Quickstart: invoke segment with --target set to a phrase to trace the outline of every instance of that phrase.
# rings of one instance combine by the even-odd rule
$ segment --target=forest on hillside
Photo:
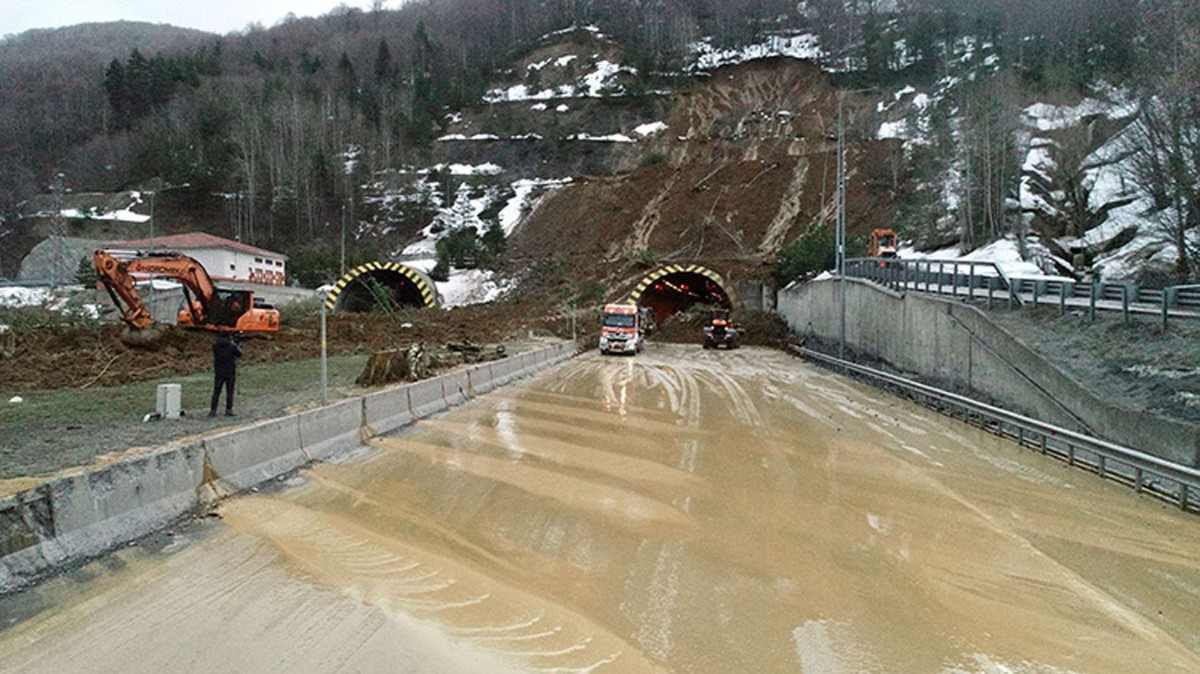
[[[161,184],[190,186],[179,198],[230,195],[244,239],[290,251],[333,234],[322,227],[348,205],[353,213],[362,179],[377,170],[423,163],[450,110],[477,103],[496,77],[545,34],[574,25],[594,24],[625,47],[626,58],[649,88],[686,68],[695,42],[707,36],[716,47],[749,44],[772,35],[808,30],[820,36],[827,66],[835,66],[846,86],[879,86],[933,80],[945,73],[961,39],[989,44],[1004,66],[962,90],[933,145],[913,155],[914,171],[930,173],[949,162],[952,122],[969,147],[964,172],[970,176],[967,241],[991,237],[1008,227],[1004,213],[1017,175],[1016,120],[1022,103],[1039,94],[1083,93],[1099,81],[1128,88],[1141,101],[1147,143],[1155,149],[1138,162],[1147,184],[1160,183],[1156,198],[1175,211],[1182,232],[1200,222],[1200,90],[1200,10],[1191,0],[573,0],[412,0],[393,10],[340,8],[320,18],[285,17],[269,28],[255,26],[223,37],[130,23],[118,40],[121,23],[72,28],[10,36],[0,41],[0,213],[10,223],[21,204],[61,171],[73,190],[114,190]],[[908,218],[916,221],[935,208],[929,193],[910,198]]]

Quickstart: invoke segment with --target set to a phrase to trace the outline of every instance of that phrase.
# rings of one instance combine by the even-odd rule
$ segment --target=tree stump
[[[361,387],[373,387],[405,381],[416,381],[428,377],[429,365],[429,358],[422,344],[415,344],[405,349],[391,350],[373,353],[355,383]]]

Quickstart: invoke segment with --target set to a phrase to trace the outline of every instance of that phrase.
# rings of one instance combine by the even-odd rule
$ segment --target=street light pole
[[[844,99],[846,94],[863,93],[876,90],[874,86],[850,91],[840,91],[838,95],[837,170],[838,175],[837,180],[836,203],[837,214],[836,223],[836,264],[838,277],[840,314],[839,325],[839,358],[844,360],[846,347],[846,294],[847,290],[845,268],[847,240],[846,221],[846,186],[848,174],[845,156],[846,145],[845,138]]]
[[[839,93],[838,100],[837,172],[836,209],[836,263],[839,282],[839,296],[840,314],[839,327],[839,359],[845,360],[846,334],[846,294],[845,261],[846,237],[845,224],[845,199],[846,177],[845,154],[844,93]]]

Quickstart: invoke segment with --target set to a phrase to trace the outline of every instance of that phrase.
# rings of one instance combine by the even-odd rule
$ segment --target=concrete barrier
[[[447,409],[441,381],[437,378],[414,383],[408,387],[412,408],[413,416],[418,419],[438,413]]]
[[[446,374],[438,377],[442,384],[444,399],[448,407],[457,406],[474,396],[467,373],[461,371]]]
[[[200,442],[160,450],[104,467],[59,478],[0,502],[0,592],[18,588],[47,570],[72,560],[89,558],[166,526],[195,507],[204,477],[204,450]]]
[[[219,496],[245,490],[304,465],[308,460],[301,448],[299,415],[285,417],[261,422],[226,433],[204,439],[205,456],[210,476],[215,478]]]
[[[411,394],[412,385],[405,385],[365,396],[363,400],[363,423],[375,434],[386,434],[412,422],[420,415],[415,414]]]
[[[571,345],[555,345],[534,353],[520,355],[432,379],[342,401],[286,417],[261,422],[189,443],[180,443],[112,464],[60,477],[0,501],[0,594],[26,586],[56,568],[98,555],[163,528],[212,499],[243,491],[303,466],[358,445],[364,425],[377,433],[391,432],[415,420],[446,410],[449,406],[556,363],[575,353]]]
[[[484,363],[473,367],[467,370],[471,389],[475,395],[481,395],[489,392],[495,389],[495,385],[492,379],[491,370],[488,364]]]
[[[299,414],[299,432],[301,448],[309,460],[322,460],[342,449],[358,442],[364,425],[365,425],[367,398],[354,398],[338,402]],[[407,405],[406,394],[403,409],[405,419],[397,419],[394,428],[412,421]]]
[[[1126,408],[1099,397],[992,320],[984,311],[961,302],[918,294],[901,294],[855,278],[846,280],[846,338],[849,349],[877,359],[928,382],[970,396],[988,398],[1002,406],[1047,422],[1087,433],[1179,463],[1200,467],[1200,426]],[[787,288],[779,295],[779,310],[793,331],[831,341],[839,340],[838,281],[820,281]]]

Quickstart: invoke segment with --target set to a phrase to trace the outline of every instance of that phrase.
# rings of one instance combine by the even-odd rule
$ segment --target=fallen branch
[[[120,354],[112,357],[100,372],[91,380],[87,383],[81,386],[79,390],[84,390],[90,387],[102,378],[105,373],[107,372],[120,356]]]

